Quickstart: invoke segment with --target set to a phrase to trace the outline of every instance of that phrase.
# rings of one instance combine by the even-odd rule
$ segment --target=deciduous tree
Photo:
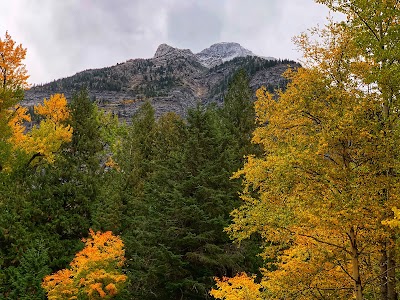
[[[382,225],[382,221],[393,214],[391,208],[399,204],[399,148],[398,81],[400,77],[398,63],[400,29],[398,1],[376,1],[351,0],[347,1],[319,1],[347,14],[348,20],[339,24],[332,24],[321,31],[315,31],[320,39],[314,43],[304,34],[296,40],[305,53],[305,68],[287,74],[291,82],[286,91],[281,93],[277,102],[263,88],[257,92],[256,110],[259,127],[255,130],[253,140],[264,148],[263,156],[249,156],[244,168],[234,176],[243,176],[244,188],[242,196],[244,203],[241,208],[233,212],[234,223],[229,229],[233,236],[240,240],[258,231],[270,245],[265,248],[264,257],[275,257],[275,263],[267,266],[265,273],[266,296],[272,299],[292,298],[301,299],[397,299],[395,288],[395,236],[391,229]]]
[[[23,90],[28,87],[27,78],[28,80],[27,72],[23,63],[26,53],[26,49],[21,46],[23,45],[17,45],[8,32],[5,33],[5,38],[0,39],[0,132],[2,133],[0,137],[0,171],[4,168],[6,168],[7,161],[12,152],[12,147],[8,141],[8,139],[12,134],[9,124],[10,120],[16,117],[14,114],[23,115],[22,111],[17,109],[12,109],[17,103],[23,99]]]
[[[0,39],[0,88],[3,90],[7,90],[16,91],[28,87],[27,80],[29,77],[25,68],[25,65],[21,62],[25,59],[26,53],[26,48],[23,48],[21,44],[17,45],[15,41],[12,39],[10,34],[6,31],[4,39]]]
[[[24,125],[24,121],[30,121],[30,115],[27,114],[27,108],[17,105],[14,110],[13,116],[8,123],[12,131],[12,135],[8,140],[12,145],[14,151],[24,151],[29,158],[28,164],[32,162],[35,158],[43,158],[49,162],[54,162],[55,153],[61,148],[62,143],[71,141],[72,137],[72,127],[66,123],[70,116],[66,98],[61,94],[56,94],[51,96],[49,100],[45,99],[43,104],[39,104],[34,107],[35,113],[44,118],[40,121],[40,125],[35,125],[28,133]]]
[[[46,291],[49,300],[76,299],[80,296],[86,297],[89,299],[111,299],[119,293],[127,277],[121,273],[121,268],[124,263],[124,255],[123,242],[118,236],[114,236],[110,231],[102,233],[90,231],[90,237],[82,240],[86,243],[83,250],[77,253],[74,259],[70,264],[70,269],[64,269],[45,277],[43,281],[43,287]]]
[[[12,166],[18,163],[30,164],[36,158],[41,157],[50,162],[54,161],[54,153],[58,151],[62,143],[71,140],[72,134],[72,128],[64,123],[69,114],[65,97],[62,95],[54,95],[49,100],[45,100],[43,105],[39,104],[35,109],[36,113],[44,117],[39,126],[36,126],[28,133],[23,123],[31,121],[31,117],[28,113],[26,108],[17,103],[22,100],[24,95],[23,90],[29,86],[27,82],[28,76],[23,61],[27,51],[20,45],[16,45],[7,31],[4,39],[0,39],[0,129],[2,133],[0,140],[0,171],[4,169],[10,171]]]

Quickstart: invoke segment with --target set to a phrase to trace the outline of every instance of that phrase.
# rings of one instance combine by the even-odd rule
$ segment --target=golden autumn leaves
[[[347,21],[337,24],[333,23],[321,30],[311,31],[318,38],[314,42],[305,33],[295,40],[304,53],[305,61],[301,69],[286,74],[290,80],[286,90],[278,93],[278,101],[263,88],[258,91],[255,106],[259,126],[254,132],[253,141],[263,147],[263,156],[249,156],[243,168],[233,176],[243,180],[242,206],[231,213],[235,222],[226,230],[239,242],[257,232],[266,242],[263,257],[268,259],[263,274],[262,286],[264,299],[381,299],[390,300],[398,298],[398,228],[400,224],[399,170],[400,150],[398,142],[400,136],[399,97],[400,70],[399,66],[400,44],[399,1],[329,0],[317,0],[333,10],[347,15]],[[232,286],[216,281],[222,299],[228,299]]]
[[[262,288],[261,284],[254,282],[255,276],[250,277],[245,273],[241,273],[232,278],[224,277],[221,280],[215,277],[216,285],[216,289],[212,289],[210,293],[215,299],[228,300],[262,300],[261,290]]]
[[[127,278],[126,275],[121,274],[121,268],[124,263],[124,255],[123,242],[118,236],[114,236],[110,230],[103,233],[90,231],[90,237],[82,240],[86,243],[84,249],[78,253],[70,264],[70,268],[61,270],[51,275],[45,277],[42,286],[46,291],[49,300],[69,300],[78,299],[78,295],[85,295],[90,299],[110,299],[119,292]]]
[[[44,99],[44,103],[34,107],[34,111],[37,116],[41,118],[40,124],[36,125],[29,131],[26,128],[25,123],[32,120],[27,108],[17,103],[23,98],[23,89],[28,87],[27,81],[28,77],[25,66],[22,62],[26,54],[26,50],[20,45],[16,45],[7,31],[4,39],[0,39],[0,129],[2,132],[0,139],[0,148],[4,153],[1,164],[1,170],[10,171],[16,163],[20,163],[22,157],[18,154],[24,153],[26,158],[26,163],[32,163],[35,159],[42,158],[48,162],[53,162],[55,153],[57,152],[63,143],[71,141],[72,135],[72,128],[67,123],[69,116],[69,111],[67,107],[67,102],[64,96],[60,94],[52,95],[49,100]]]
[[[36,155],[42,157],[49,162],[54,162],[54,153],[61,147],[62,143],[71,141],[73,128],[65,122],[69,117],[69,111],[67,107],[67,101],[63,94],[56,94],[51,96],[49,100],[44,99],[44,103],[33,107],[36,114],[43,117],[39,125],[36,125],[27,133],[23,121],[31,121],[31,116],[27,113],[27,109],[19,105],[10,110],[11,118],[8,124],[12,130],[12,135],[8,140],[13,146],[14,150],[22,150],[30,156]]]
[[[20,88],[24,88],[28,87],[27,81],[28,77],[26,69],[24,64],[22,64],[22,60],[25,59],[26,53],[26,49],[21,46],[23,45],[16,45],[15,41],[13,41],[9,33],[7,31],[3,40],[0,39],[0,88],[4,89],[7,88],[15,89]],[[1,108],[1,104],[4,99],[0,99],[0,110]]]
[[[254,142],[262,146],[263,154],[259,156],[249,156],[243,168],[233,176],[243,178],[244,188],[242,195],[243,205],[232,213],[235,222],[227,229],[235,239],[240,240],[257,233],[266,241],[263,256],[269,259],[263,271],[262,296],[260,290],[261,285],[243,274],[217,281],[217,288],[210,293],[217,299],[313,299],[394,299],[387,296],[394,293],[397,279],[393,274],[396,267],[389,264],[398,256],[397,233],[395,229],[399,226],[399,210],[400,198],[398,192],[400,186],[399,165],[400,150],[398,146],[400,124],[398,99],[400,78],[398,59],[400,53],[399,40],[399,1],[380,1],[372,2],[361,0],[320,1],[339,10],[351,10],[347,24],[334,24],[318,34],[322,41],[313,45],[305,35],[296,40],[304,51],[308,64],[303,68],[287,75],[291,82],[286,90],[278,95],[279,101],[262,89],[257,92],[258,99],[255,105],[259,126],[254,133]],[[91,297],[110,298],[121,288],[117,285],[126,279],[119,272],[121,242],[115,242],[110,255],[102,253],[111,236],[92,232],[85,249],[77,254],[69,269],[62,270],[46,278],[44,284],[50,299],[76,299],[81,292]],[[12,130],[8,140],[16,150],[22,150],[32,156],[39,154],[49,161],[60,146],[58,142],[68,139],[72,129],[63,123],[68,112],[63,110],[63,97],[56,96],[34,110],[44,117],[41,124],[26,134],[23,124],[30,119],[25,108],[19,107],[0,111],[8,116],[8,127]],[[3,79],[12,88],[12,72],[3,72]],[[111,167],[115,164],[111,159],[106,165]],[[3,64],[1,71],[11,66]]]
[[[259,126],[254,132],[253,141],[263,147],[263,155],[248,157],[244,167],[233,176],[243,179],[242,206],[233,211],[234,222],[227,230],[239,241],[257,232],[266,241],[263,256],[270,260],[263,272],[263,296],[269,299],[395,299],[397,279],[395,275],[398,246],[397,232],[399,224],[400,184],[399,173],[400,150],[398,143],[400,133],[399,102],[399,34],[400,26],[398,18],[400,6],[399,1],[320,1],[341,11],[352,10],[347,23],[332,24],[321,31],[316,31],[317,41],[313,42],[303,34],[296,41],[304,51],[306,62],[303,68],[287,74],[290,81],[286,90],[278,94],[278,101],[263,89],[258,90],[255,106]]]

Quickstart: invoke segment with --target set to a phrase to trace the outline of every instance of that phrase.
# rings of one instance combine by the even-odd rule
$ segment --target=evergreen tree
[[[251,142],[253,132],[256,127],[256,121],[253,97],[247,73],[244,69],[240,69],[233,77],[229,83],[229,87],[225,96],[223,105],[219,113],[222,117],[221,120],[225,129],[225,135],[230,135],[230,145],[227,150],[230,154],[232,158],[232,164],[229,169],[233,172],[240,168],[244,161],[246,155],[260,154],[262,150],[260,146]],[[232,183],[232,187],[237,193],[240,189],[240,182],[237,180]]]
[[[65,146],[52,165],[38,165],[35,169],[29,168],[18,169],[7,175],[2,174],[2,204],[5,209],[1,214],[0,223],[2,244],[1,249],[3,260],[3,281],[2,294],[8,299],[21,299],[29,294],[30,299],[45,299],[40,284],[43,276],[48,272],[64,268],[81,246],[80,239],[86,235],[92,223],[91,217],[93,208],[96,202],[101,177],[100,160],[100,154],[103,148],[99,131],[100,124],[96,116],[96,106],[90,101],[87,92],[83,91],[73,97],[71,105],[71,118],[70,122],[74,128],[74,136],[71,142]]]
[[[219,111],[214,106],[206,109],[199,107],[189,112],[186,128],[179,122],[175,123],[174,129],[161,135],[166,139],[157,139],[153,145],[162,144],[160,156],[156,155],[157,151],[153,150],[152,171],[144,187],[144,202],[147,206],[147,225],[143,230],[146,234],[145,250],[152,253],[146,258],[147,268],[144,275],[147,281],[143,285],[149,289],[139,290],[141,299],[161,298],[166,299],[204,299],[213,283],[212,277],[216,275],[229,275],[246,267],[256,271],[257,262],[246,263],[245,247],[239,248],[232,244],[222,229],[229,223],[229,213],[238,203],[236,184],[228,180],[233,171],[232,165],[239,165],[241,161],[235,162],[237,156],[232,149],[236,143],[223,124]]]
[[[249,80],[246,72],[244,69],[240,69],[233,77],[229,84],[227,92],[224,98],[224,104],[222,110],[222,115],[225,123],[229,131],[235,138],[242,153],[237,153],[242,155],[250,153],[247,148],[249,147],[252,133],[255,128],[255,115],[253,99],[253,94],[249,85]]]
[[[10,267],[6,270],[8,275],[11,289],[7,295],[7,299],[36,300],[41,300],[46,299],[44,291],[41,286],[42,280],[50,271],[49,265],[50,261],[47,248],[43,245],[43,241],[37,239],[32,241],[28,247],[21,256],[19,265],[15,267]]]
[[[74,129],[72,142],[66,145],[62,154],[54,164],[43,170],[37,177],[36,188],[32,190],[32,197],[39,199],[43,210],[47,212],[50,223],[62,240],[77,240],[86,235],[91,225],[91,210],[96,201],[100,183],[101,165],[101,157],[103,146],[99,128],[100,123],[97,117],[96,105],[89,98],[87,91],[83,90],[74,96],[70,104],[71,116],[71,125]]]
[[[156,122],[154,114],[154,110],[149,102],[145,102],[139,109],[133,117],[132,122],[126,129],[125,135],[121,143],[121,147],[116,155],[116,161],[121,171],[114,177],[116,181],[119,195],[119,200],[123,208],[121,227],[122,237],[126,246],[127,270],[129,281],[127,288],[129,295],[136,295],[140,289],[147,289],[146,284],[151,285],[152,280],[147,278],[151,272],[148,269],[148,261],[154,251],[150,246],[149,241],[152,240],[149,227],[154,226],[148,216],[149,204],[144,201],[144,184],[149,177],[152,170],[151,165],[153,155],[154,129]]]

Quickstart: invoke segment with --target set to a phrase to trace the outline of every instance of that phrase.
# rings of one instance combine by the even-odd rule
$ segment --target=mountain
[[[153,57],[149,59],[132,59],[114,66],[97,69],[91,69],[80,72],[70,77],[59,79],[43,85],[33,87],[25,93],[25,105],[33,105],[55,93],[64,93],[68,100],[77,91],[84,87],[88,88],[90,96],[94,98],[101,107],[118,115],[124,119],[129,120],[142,103],[147,100],[151,102],[158,116],[167,111],[173,111],[184,116],[189,108],[194,107],[199,103],[222,102],[229,80],[238,69],[244,68],[250,76],[251,87],[254,91],[263,85],[268,87],[272,91],[277,88],[286,86],[286,81],[281,74],[289,67],[299,67],[297,63],[293,61],[259,57],[237,43],[217,43],[195,54],[190,49],[179,49],[162,43],[157,49]]]
[[[204,66],[210,68],[223,63],[231,60],[237,57],[258,56],[249,50],[244,48],[240,44],[229,42],[231,43],[225,42],[214,44],[207,48],[196,54],[197,57]],[[274,60],[276,59],[271,57],[265,59]]]
[[[159,45],[153,58],[156,59],[164,59],[178,57],[180,56],[190,58],[195,60],[195,56],[190,49],[178,49],[173,47],[166,44],[162,44],[160,45]]]

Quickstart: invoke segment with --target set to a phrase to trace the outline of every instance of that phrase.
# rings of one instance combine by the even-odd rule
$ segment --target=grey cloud
[[[47,73],[46,80],[37,81],[34,75],[36,70],[32,74],[33,83],[47,81],[63,76],[68,76],[83,69],[106,66],[137,57],[148,57],[165,38],[163,20],[163,11],[158,8],[163,7],[164,0],[148,1],[135,1],[121,0],[117,1],[99,0],[70,0],[62,1],[44,0],[34,3],[28,0],[19,0],[28,10],[17,20],[17,26],[23,34],[29,45],[28,51],[34,52],[41,63],[35,62],[36,68],[42,68],[40,77]]]
[[[40,83],[71,75],[84,69],[108,66],[133,58],[151,57],[159,44],[165,42],[179,48],[189,48],[196,53],[216,42],[225,41],[238,42],[258,55],[292,58],[297,58],[295,47],[291,41],[291,37],[323,20],[328,11],[311,0],[157,0],[14,0],[5,2],[0,11],[0,35],[7,29],[17,42],[28,48],[26,64],[33,83]]]
[[[182,48],[190,48],[194,51],[199,51],[213,43],[220,41],[220,35],[223,29],[222,10],[222,5],[215,2],[214,0],[215,5],[205,5],[205,2],[211,2],[209,1],[205,1],[201,3],[194,1],[180,1],[180,3],[171,8],[170,13],[168,16],[168,39],[173,45]]]
[[[242,0],[234,0],[227,2],[226,7],[224,23],[224,30],[222,34],[222,39],[231,39],[236,37],[237,41],[257,54],[265,56],[273,56],[279,58],[299,59],[301,55],[297,50],[291,39],[297,35],[318,23],[323,23],[328,13],[328,9],[309,0],[279,0],[275,1],[269,0],[253,0],[251,5],[246,5]]]

